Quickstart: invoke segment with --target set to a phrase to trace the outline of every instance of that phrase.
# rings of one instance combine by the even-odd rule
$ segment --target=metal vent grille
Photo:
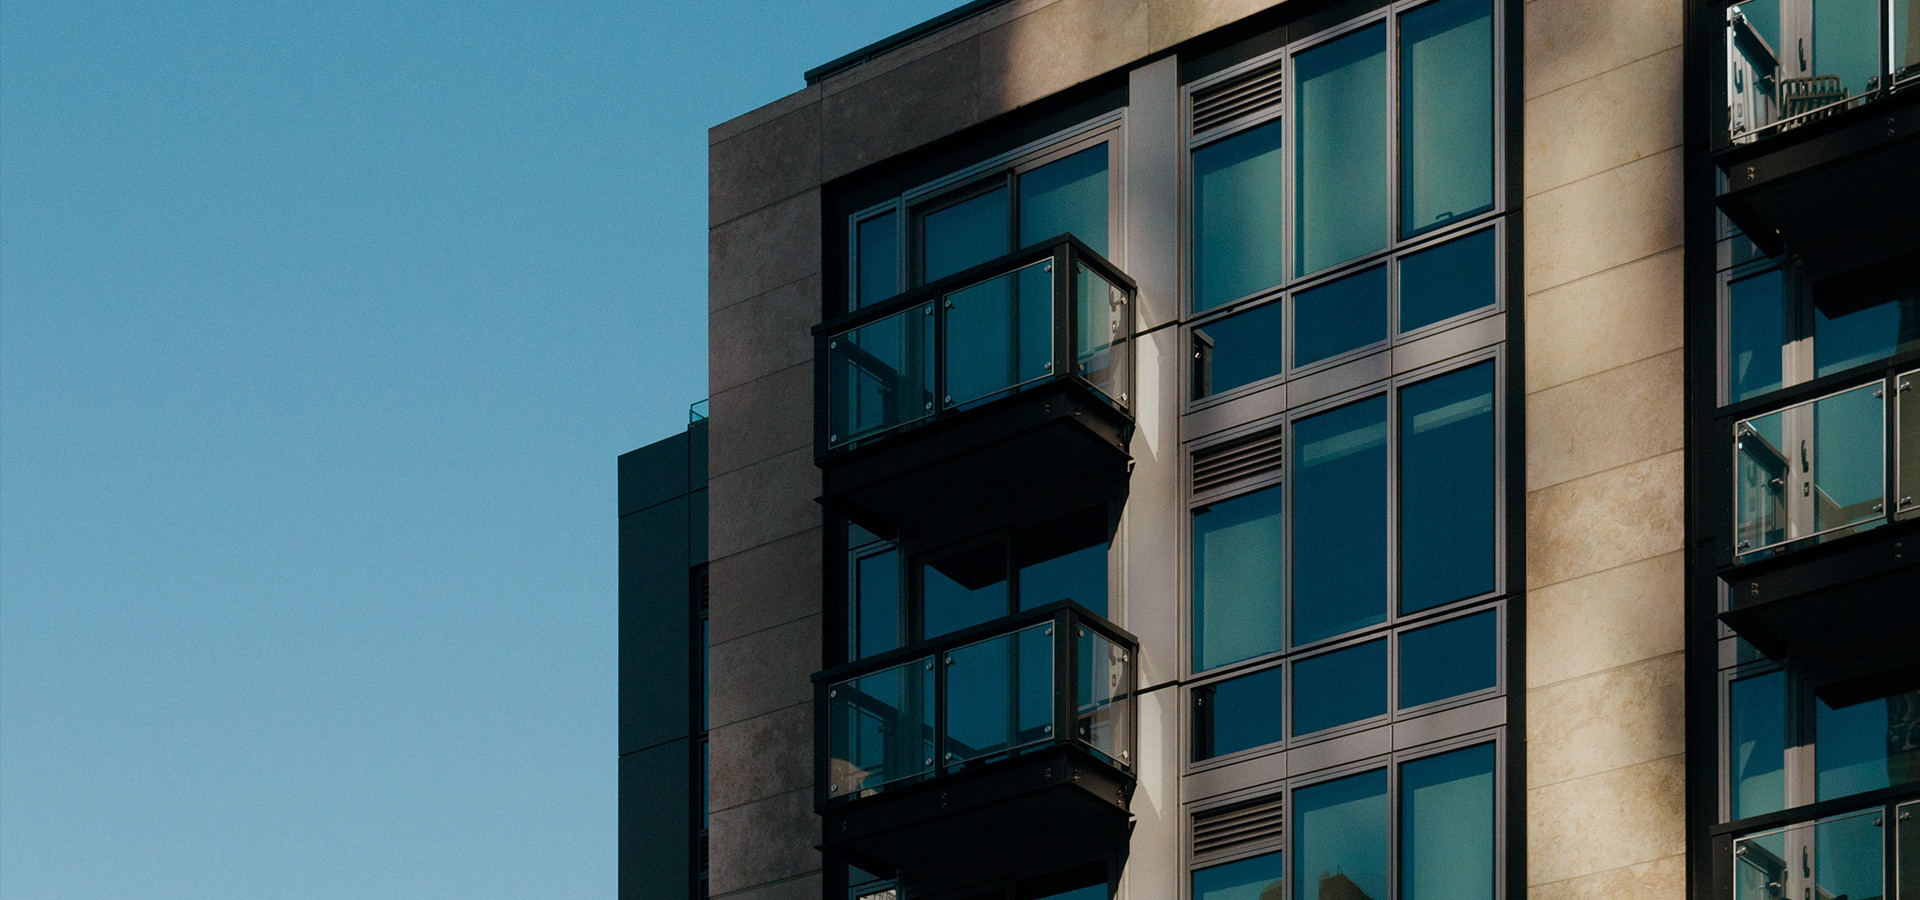
[[[1210,448],[1195,454],[1193,492],[1201,494],[1237,481],[1279,470],[1283,461],[1283,445],[1281,432],[1273,430],[1215,448]]]
[[[1232,124],[1277,107],[1282,98],[1283,82],[1281,65],[1274,64],[1194,96],[1192,108],[1192,130],[1195,135]]]
[[[1198,860],[1276,844],[1282,840],[1283,799],[1279,795],[1250,804],[1194,818],[1193,856]]]

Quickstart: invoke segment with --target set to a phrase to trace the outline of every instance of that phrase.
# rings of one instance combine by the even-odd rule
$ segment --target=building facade
[[[710,393],[705,553],[685,562],[707,578],[708,715],[682,727],[681,849],[671,874],[622,851],[625,896],[1376,900],[1533,896],[1920,897],[1920,805],[1920,585],[1910,561],[1920,415],[1898,405],[1920,360],[1915,140],[1908,0],[1690,1],[1632,0],[983,0],[807,74],[809,87],[710,132]],[[663,818],[626,787],[681,773],[628,765],[623,715],[622,821]]]

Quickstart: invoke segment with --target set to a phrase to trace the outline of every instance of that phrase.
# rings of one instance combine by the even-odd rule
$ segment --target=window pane
[[[1282,892],[1284,875],[1283,854],[1277,852],[1197,870],[1192,873],[1192,895],[1195,900],[1283,900]]]
[[[891,212],[861,221],[857,228],[858,248],[857,252],[858,268],[856,291],[856,307],[872,305],[894,295],[898,290],[898,227],[897,214]]]
[[[943,698],[946,718],[945,761],[950,764],[965,762],[1050,740],[1053,709],[1053,641],[1051,624],[1041,624],[953,649],[945,654],[946,692]]]
[[[1483,363],[1405,387],[1401,392],[1400,427],[1400,608],[1408,613],[1492,591],[1495,584],[1496,502],[1495,479],[1494,364]]]
[[[854,566],[854,614],[855,642],[853,658],[857,659],[891,650],[900,646],[899,560],[897,551],[890,550],[858,558]]]
[[[1496,301],[1497,251],[1495,229],[1487,229],[1402,258],[1400,265],[1399,330],[1405,333],[1472,310],[1493,306]]]
[[[1862,307],[1815,303],[1815,337],[1814,344],[1816,375],[1821,376],[1884,359],[1897,353],[1920,347],[1920,290],[1909,287],[1910,295]]]
[[[928,305],[920,305],[838,335],[829,340],[829,442],[836,445],[865,438],[930,414],[934,331]]]
[[[1296,274],[1303,275],[1384,247],[1388,236],[1386,129],[1385,25],[1380,23],[1298,54],[1295,65],[1298,95],[1296,214],[1297,223]]]
[[[1283,692],[1283,670],[1279,666],[1197,688],[1193,690],[1193,758],[1196,762],[1280,741],[1283,736],[1282,702]]]
[[[1872,790],[1920,781],[1920,690],[1835,709],[1822,700],[1816,700],[1816,800],[1826,800]]]
[[[1284,330],[1284,306],[1276,301],[1196,327],[1192,331],[1194,367],[1192,383],[1192,399],[1197,401],[1280,373],[1283,368],[1281,353]]]
[[[1839,77],[1840,98],[1857,97],[1867,92],[1871,82],[1877,86],[1881,69],[1880,26],[1881,3],[1862,2],[1858,0],[1812,0],[1813,15],[1812,52],[1812,75]]]
[[[1401,15],[1401,231],[1404,236],[1491,208],[1493,201],[1493,93],[1492,8],[1488,0],[1437,0]]]
[[[1195,311],[1207,310],[1279,283],[1283,279],[1282,264],[1283,230],[1280,212],[1282,192],[1281,122],[1277,120],[1195,150],[1192,155],[1193,183],[1193,302]]]
[[[930,282],[1008,253],[1011,249],[1008,231],[1008,190],[1003,187],[926,214],[921,221],[922,282]]]
[[[1048,263],[1037,263],[945,295],[947,309],[944,362],[947,376],[945,405],[949,407],[964,404],[1049,375],[1052,356],[1052,277]]]
[[[1282,496],[1279,487],[1272,487],[1197,509],[1193,515],[1193,603],[1194,664],[1197,672],[1281,649],[1282,595]]]
[[[1387,641],[1381,639],[1302,660],[1293,665],[1294,680],[1292,734],[1303,735],[1382,715],[1387,712],[1387,676],[1388,670]]]
[[[1399,704],[1402,709],[1498,686],[1498,630],[1497,613],[1489,611],[1406,632],[1400,637]]]
[[[1024,246],[1069,232],[1103,256],[1108,253],[1108,146],[1102,144],[1020,175],[1019,243]]]
[[[1365,271],[1295,294],[1295,339],[1294,366],[1303,366],[1386,339],[1388,330],[1388,292],[1386,266],[1376,266]]]
[[[1019,604],[1021,609],[1029,609],[1060,600],[1073,600],[1104,617],[1108,604],[1108,531],[1105,510],[1095,509],[1022,531],[1016,538],[1019,567]]]
[[[996,543],[963,552],[920,567],[923,611],[923,637],[931,638],[1006,615],[1008,611],[1005,545]]]
[[[1881,517],[1884,513],[1885,485],[1885,403],[1876,395],[1881,389],[1879,382],[1813,402],[1812,493],[1815,531],[1821,531]]]
[[[1728,382],[1730,399],[1737,401],[1781,388],[1783,348],[1786,339],[1781,270],[1772,270],[1762,274],[1732,282],[1729,286],[1729,307]]]
[[[1386,900],[1388,831],[1387,772],[1383,769],[1296,790],[1293,794],[1296,826],[1294,841],[1294,896],[1300,900]]]
[[[1294,545],[1293,642],[1299,644],[1337,635],[1386,620],[1387,577],[1387,398],[1377,396],[1299,421],[1294,428]]]
[[[1452,900],[1495,897],[1495,746],[1485,744],[1405,763],[1401,768],[1400,819],[1401,900]]]
[[[1785,673],[1773,673],[1732,681],[1729,690],[1729,753],[1730,813],[1732,819],[1739,819],[1784,809],[1787,698]]]

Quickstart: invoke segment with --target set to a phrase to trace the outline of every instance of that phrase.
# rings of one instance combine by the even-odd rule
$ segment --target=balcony
[[[1733,564],[1721,569],[1732,591],[1724,621],[1769,656],[1809,659],[1831,656],[1868,660],[1875,645],[1920,626],[1920,605],[1896,598],[1910,597],[1920,556],[1920,450],[1920,369],[1794,402],[1733,423]]]
[[[825,845],[866,869],[887,873],[918,870],[1018,847],[1076,847],[1124,838],[1133,779],[1136,639],[1077,604],[1062,601],[815,675],[817,808],[825,820]]]
[[[1715,878],[1723,886],[1718,895],[1740,900],[1880,900],[1913,900],[1920,897],[1920,871],[1914,871],[1915,846],[1920,846],[1920,801],[1891,799],[1883,804],[1811,818],[1805,810],[1793,810],[1764,817],[1765,821],[1790,820],[1788,825],[1768,825],[1717,835],[1715,843]]]
[[[1857,246],[1911,225],[1911,213],[1920,197],[1920,183],[1905,174],[1920,168],[1920,40],[1911,40],[1918,3],[1913,0],[1861,0],[1845,3],[1818,3],[1814,0],[1751,0],[1728,7],[1723,85],[1725,130],[1715,158],[1727,175],[1727,188],[1718,200],[1731,221],[1770,254]]]
[[[825,475],[824,504],[882,536],[964,521],[1020,500],[1078,486],[1103,484],[1124,489],[1131,428],[1131,306],[1135,291],[1133,281],[1076,239],[1064,235],[816,327],[816,458]]]

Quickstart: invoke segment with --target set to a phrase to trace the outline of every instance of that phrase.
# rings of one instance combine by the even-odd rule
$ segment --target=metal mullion
[[[1053,639],[1052,696],[1053,702],[1053,732],[1050,736],[1054,742],[1071,741],[1077,737],[1075,716],[1078,685],[1074,681],[1078,669],[1076,665],[1078,621],[1065,608],[1054,614],[1052,619]]]
[[[1050,336],[1049,344],[1053,357],[1051,371],[1053,375],[1067,374],[1078,376],[1071,340],[1073,301],[1071,293],[1074,258],[1072,244],[1063,242],[1055,247],[1051,261],[1052,286]]]

